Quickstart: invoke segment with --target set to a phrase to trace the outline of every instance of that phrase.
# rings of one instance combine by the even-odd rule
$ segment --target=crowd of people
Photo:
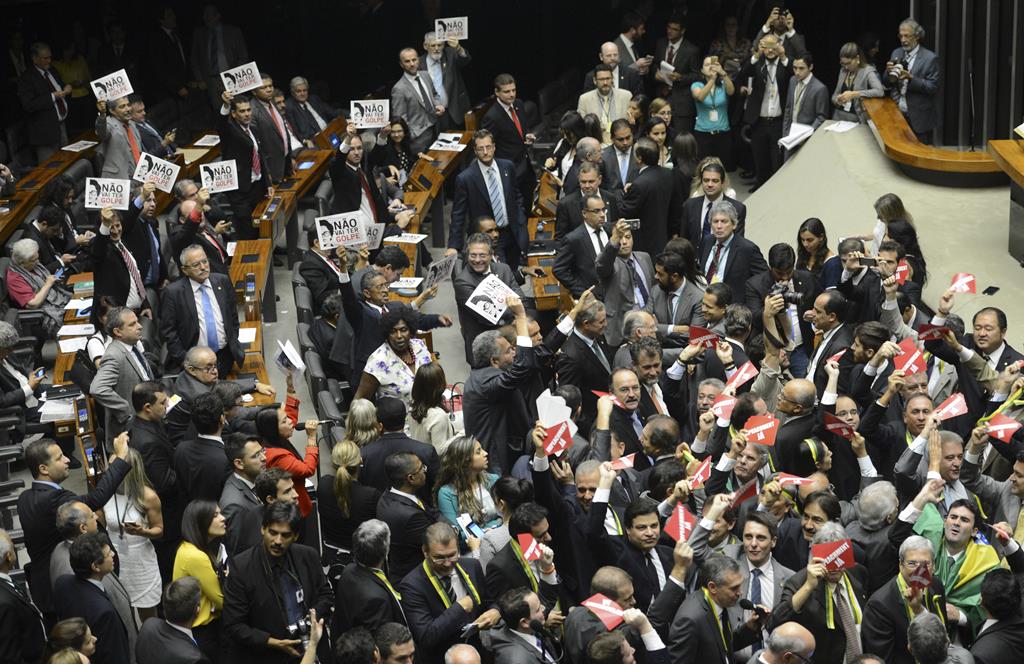
[[[314,227],[298,268],[316,318],[307,333],[327,376],[351,387],[342,440],[328,442],[333,473],[319,478],[321,421],[302,421],[290,374],[283,402],[256,408],[246,394],[277,395],[268,384],[225,378],[244,362],[227,241],[252,236],[251,209],[294,169],[294,155],[339,114],[295,76],[287,99],[268,74],[252,96],[223,92],[214,74],[245,58],[244,38],[211,7],[187,57],[170,9],[161,18],[172,65],[162,84],[183,100],[201,96],[218,120],[222,154],[239,164],[240,190],[216,197],[189,179],[174,184],[175,203],[160,223],[153,184],[136,186],[128,211],[83,212],[70,177],[58,177],[43,191],[41,211],[13,246],[5,283],[15,307],[41,311],[44,330],[54,337],[71,294],[60,279],[66,271],[94,271],[96,331],[81,354],[112,454],[97,468],[38,420],[44,376],[15,360],[18,330],[0,321],[0,406],[21,406],[33,436],[23,453],[33,483],[17,498],[30,593],[12,579],[20,553],[9,533],[0,530],[0,662],[124,664],[206,662],[593,664],[726,662],[937,663],[1005,661],[1024,640],[1022,607],[1024,460],[1020,435],[1024,357],[1007,343],[1007,315],[993,306],[974,311],[970,326],[955,313],[957,284],[929,303],[922,293],[930,275],[913,217],[895,193],[878,196],[876,226],[831,246],[825,222],[812,217],[766,251],[745,237],[747,212],[729,181],[737,165],[762,187],[790,154],[777,145],[796,122],[816,128],[828,119],[864,122],[861,99],[891,94],[922,141],[934,130],[939,66],[911,18],[899,25],[900,46],[879,73],[862,41],[844,44],[834,94],[818,79],[792,12],[778,7],[748,36],[731,17],[716,40],[688,34],[685,17],[671,17],[651,51],[643,15],[627,13],[618,36],[602,45],[575,109],[562,115],[553,151],[535,155],[535,137],[511,73],[494,76],[494,101],[471,136],[466,167],[455,176],[445,255],[454,255],[455,315],[426,313],[436,286],[403,305],[390,296],[410,257],[397,247],[325,249]],[[401,203],[402,184],[440,131],[459,128],[470,105],[463,77],[472,60],[463,43],[428,32],[422,49],[401,49],[388,126],[368,133],[348,124],[329,170],[332,212],[360,210],[388,236],[404,231],[415,213]],[[36,42],[19,83],[19,97],[40,157],[66,144],[69,114],[90,112],[50,67],[50,47]],[[127,178],[142,152],[166,156],[178,137],[149,125],[141,97],[98,102],[94,121],[106,176]],[[527,281],[545,272],[528,264],[528,214],[541,168],[558,182],[553,273],[573,303],[553,322],[537,311]],[[469,375],[447,371],[419,334],[461,336]],[[493,276],[508,289],[496,317],[472,305],[478,287]],[[84,460],[99,478],[82,496],[61,487]],[[541,422],[557,406],[567,421]],[[0,166],[5,188],[17,179]]]

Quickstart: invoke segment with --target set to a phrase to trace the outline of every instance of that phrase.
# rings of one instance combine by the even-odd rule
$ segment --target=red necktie
[[[374,223],[378,223],[378,214],[373,196],[369,187],[368,182],[362,168],[357,166],[356,169],[359,175],[361,185],[363,192],[366,196],[373,215],[373,219]]]
[[[135,163],[138,163],[141,155],[138,145],[131,127],[130,123],[125,123],[125,129]]]
[[[670,44],[666,58],[666,61],[670,64],[674,64],[675,46]]]
[[[257,180],[261,179],[261,171],[260,160],[257,146],[257,142],[247,127],[242,129],[246,132],[253,144],[252,154],[251,169]]]
[[[278,132],[284,143],[286,152],[288,151],[287,136],[280,116],[276,108],[274,108],[273,104],[268,104],[268,110],[274,122]]]
[[[525,137],[524,136],[523,130],[513,105],[510,105],[509,109],[512,120],[521,138]]]
[[[145,288],[139,271],[137,265],[125,246],[122,242],[118,242],[117,247],[135,285],[140,298],[145,300],[146,294]]]
[[[714,278],[717,272],[719,260],[724,246],[720,243],[717,243],[715,249],[714,255],[706,277],[708,284]]]
[[[62,97],[55,97],[54,100],[57,106],[61,118],[66,117],[68,109],[66,103]],[[52,87],[54,91],[60,91],[61,89],[48,71],[44,71],[43,76]]]
[[[222,262],[226,262],[224,252],[216,238],[209,230],[204,228],[202,231],[203,234],[211,244],[215,247],[219,254]]]

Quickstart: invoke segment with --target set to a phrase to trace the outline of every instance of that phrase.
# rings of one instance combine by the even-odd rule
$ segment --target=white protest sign
[[[86,178],[85,205],[86,209],[100,209],[110,207],[119,210],[128,210],[132,183],[128,180],[105,178]]]
[[[338,214],[314,218],[320,248],[324,250],[334,249],[339,246],[354,246],[364,244],[366,240],[366,215],[361,211],[357,210]]]
[[[450,279],[458,256],[457,254],[453,254],[438,261],[434,261],[427,269],[427,273],[425,279],[425,290],[430,288],[439,283]]]
[[[366,228],[366,242],[368,250],[375,250],[380,247],[385,227],[385,223],[375,223],[373,224],[369,224]]]
[[[466,303],[467,307],[476,312],[491,324],[496,324],[507,309],[506,299],[511,295],[515,295],[514,291],[494,274],[490,274],[477,287],[471,294]]]
[[[235,159],[200,165],[200,170],[202,186],[212,194],[236,190],[238,186],[238,177]]]
[[[300,377],[306,368],[298,352],[292,344],[290,340],[286,339],[283,344],[279,338],[277,341],[278,348],[274,356],[274,361],[280,369],[286,373],[292,373],[293,377]]]
[[[383,127],[388,124],[390,116],[389,108],[390,104],[389,99],[380,99],[378,100],[362,100],[350,102],[350,119],[358,129]]]
[[[143,153],[140,158],[134,173],[132,179],[141,182],[153,182],[160,191],[170,193],[177,179],[180,169],[178,165],[149,154]]]
[[[111,100],[125,97],[133,93],[133,89],[125,69],[121,69],[117,71],[97,79],[90,82],[91,87],[97,100]]]
[[[250,62],[243,65],[221,72],[220,75],[226,91],[234,95],[242,93],[262,86],[262,78],[258,68],[255,62]]]
[[[449,39],[454,39],[461,40],[468,39],[468,16],[455,17],[439,19],[435,20],[435,28],[436,38],[443,41]]]

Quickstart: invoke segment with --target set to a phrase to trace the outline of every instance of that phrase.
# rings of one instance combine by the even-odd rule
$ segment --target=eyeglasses
[[[911,569],[918,569],[922,568],[929,569],[932,567],[933,563],[930,561],[907,561],[902,561],[904,565]]]
[[[590,208],[585,209],[586,212],[596,213],[599,214],[603,214],[605,213],[607,208],[603,207],[598,209]]]
[[[432,563],[439,565],[451,562],[457,561],[460,557],[457,551],[453,554],[446,556],[431,556],[429,557]]]
[[[202,259],[204,260],[194,261],[195,262],[185,264],[185,267],[196,269],[202,267],[209,266],[209,259]]]
[[[218,367],[215,363],[214,365],[204,366],[192,366],[191,368],[195,369],[195,370],[210,374],[218,372]]]

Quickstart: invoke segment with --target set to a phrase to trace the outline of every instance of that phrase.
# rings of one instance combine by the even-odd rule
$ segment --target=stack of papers
[[[82,140],[60,148],[63,150],[73,152],[81,152],[90,148],[98,144],[96,141]]]
[[[72,420],[75,418],[74,399],[61,399],[59,400],[47,400],[41,403],[39,412],[41,423]]]
[[[77,310],[86,308],[92,306],[93,298],[72,298],[64,307],[65,310]]]
[[[65,325],[58,329],[57,337],[89,336],[95,333],[95,327],[91,324],[76,324],[74,325]]]
[[[811,126],[794,122],[791,126],[789,134],[778,141],[778,145],[788,150],[792,150],[804,142],[813,134],[814,130]]]

